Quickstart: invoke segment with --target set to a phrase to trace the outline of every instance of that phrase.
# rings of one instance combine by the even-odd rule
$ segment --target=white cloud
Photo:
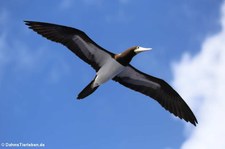
[[[224,116],[225,112],[225,3],[224,3],[221,10],[221,24],[222,28],[220,32],[207,38],[202,44],[200,52],[194,56],[192,56],[188,53],[185,54],[180,62],[174,65],[174,77],[175,75],[174,84],[177,89],[187,102],[192,108],[198,119],[199,123],[196,127],[191,127],[188,124],[186,128],[187,138],[180,148],[185,149],[224,149],[225,147],[225,128],[224,130],[225,122]]]

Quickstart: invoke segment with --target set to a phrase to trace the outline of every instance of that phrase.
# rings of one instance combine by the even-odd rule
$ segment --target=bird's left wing
[[[115,81],[129,88],[144,94],[150,97],[151,97],[161,104],[164,108],[180,118],[186,120],[184,121],[190,122],[194,125],[196,125],[197,121],[197,120],[190,108],[188,106],[178,93],[167,83],[163,80],[154,77],[146,74],[138,70],[129,64],[125,69],[124,71],[123,71],[114,78],[112,79]]]
[[[105,63],[107,59],[114,56],[114,54],[108,51],[101,47],[88,37],[85,33],[80,30],[73,28],[65,26],[48,23],[31,21],[25,21],[26,25],[28,25],[30,29],[34,30],[36,32],[46,38],[53,41],[63,44],[84,61],[91,65],[97,72],[101,66]]]

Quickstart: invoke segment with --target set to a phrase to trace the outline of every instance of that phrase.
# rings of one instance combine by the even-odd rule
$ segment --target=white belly
[[[125,68],[126,67],[122,65],[115,60],[115,59],[112,58],[110,59],[101,67],[97,73],[97,77],[96,77],[94,82],[94,86],[98,86],[104,83],[113,78],[118,74],[124,70]]]

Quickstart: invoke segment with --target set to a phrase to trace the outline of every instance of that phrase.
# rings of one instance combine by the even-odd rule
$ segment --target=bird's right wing
[[[114,56],[114,54],[106,50],[98,45],[92,40],[83,32],[80,30],[74,28],[53,24],[40,22],[30,21],[25,21],[26,25],[28,25],[30,29],[34,30],[36,32],[46,38],[53,41],[63,44],[84,61],[91,65],[97,72],[101,66],[106,62],[106,60]]]
[[[158,102],[167,110],[180,118],[186,120],[184,121],[190,122],[194,125],[196,125],[197,121],[197,120],[193,113],[189,107],[177,92],[167,83],[163,80],[157,78],[146,74],[140,71],[133,67],[133,66],[130,65],[126,67],[124,71],[123,71],[114,78],[112,79],[115,81],[133,90],[137,91],[150,97],[154,99]]]

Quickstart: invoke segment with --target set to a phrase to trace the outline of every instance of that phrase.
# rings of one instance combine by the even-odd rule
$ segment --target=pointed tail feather
[[[96,90],[99,86],[93,87],[93,84],[95,79],[89,83],[79,94],[77,98],[78,99],[82,99],[88,96]]]

